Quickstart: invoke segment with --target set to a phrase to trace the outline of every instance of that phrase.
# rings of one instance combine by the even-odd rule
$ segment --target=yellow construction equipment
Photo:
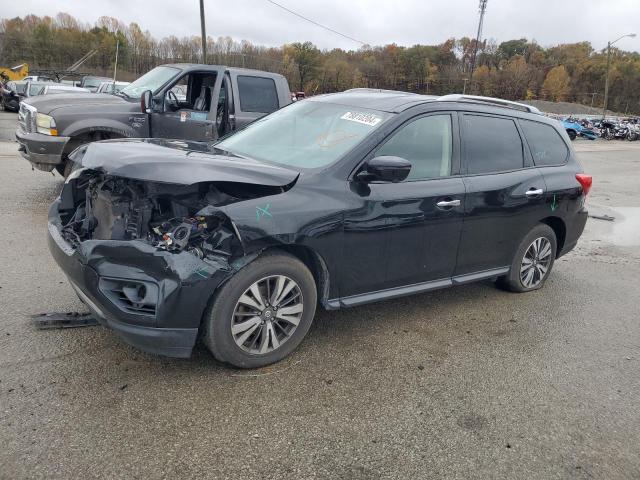
[[[6,82],[7,81],[16,81],[24,79],[29,73],[29,69],[28,64],[24,63],[10,68],[6,67],[0,67],[0,76],[4,78]]]

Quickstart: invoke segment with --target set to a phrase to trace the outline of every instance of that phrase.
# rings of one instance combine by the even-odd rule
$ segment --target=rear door
[[[523,136],[517,122],[512,117],[475,113],[462,113],[461,126],[464,178],[466,193],[464,204],[464,219],[455,274],[461,275],[508,267],[521,240],[546,213],[545,197],[546,185],[540,172],[533,164],[530,154],[523,141]]]
[[[244,74],[232,71],[231,74],[234,96],[233,98],[234,110],[232,121],[236,129],[240,129],[252,122],[262,117],[279,109],[280,103],[277,85],[273,78]]]

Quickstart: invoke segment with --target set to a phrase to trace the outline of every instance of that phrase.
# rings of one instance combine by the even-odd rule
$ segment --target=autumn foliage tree
[[[544,81],[542,88],[545,97],[555,101],[565,101],[567,98],[570,91],[570,78],[564,65],[560,65],[551,69],[548,73]]]
[[[356,50],[320,50],[310,42],[299,42],[276,47],[267,47],[225,37],[207,38],[207,60],[211,63],[273,71],[286,76],[292,89],[305,91],[310,94],[340,91],[356,87],[394,89],[435,95],[465,92],[515,100],[543,98],[602,105],[606,65],[606,52],[594,50],[589,41],[545,47],[525,38],[507,40],[499,43],[492,39],[479,43],[475,70],[471,77],[470,67],[475,40],[467,37],[445,39],[438,45],[401,46],[394,43],[382,46],[364,46]],[[198,36],[154,38],[142,25],[135,23],[126,24],[115,17],[101,17],[92,25],[84,24],[65,12],[54,17],[29,15],[0,21],[0,55],[2,67],[28,62],[32,70],[65,70],[89,51],[97,51],[81,68],[82,72],[113,75],[116,45],[119,44],[118,79],[132,80],[157,65],[173,62],[201,62],[201,40]],[[611,55],[609,106],[615,111],[640,113],[640,53],[613,49]]]

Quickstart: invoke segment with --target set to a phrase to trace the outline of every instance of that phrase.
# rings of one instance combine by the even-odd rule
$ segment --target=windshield
[[[238,155],[280,164],[307,169],[322,167],[334,162],[375,130],[389,118],[392,114],[356,107],[352,107],[329,103],[304,100],[273,113],[254,123],[215,145],[216,147]]]
[[[161,66],[153,69],[121,90],[121,93],[131,98],[139,97],[145,90],[150,90],[155,93],[160,87],[166,83],[180,72],[180,70],[172,67]]]

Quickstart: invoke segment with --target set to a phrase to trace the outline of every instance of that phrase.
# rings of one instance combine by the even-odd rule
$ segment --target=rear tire
[[[539,224],[530,231],[522,240],[516,252],[508,274],[498,279],[497,286],[513,292],[521,293],[540,289],[546,281],[553,267],[557,251],[557,240],[554,231],[547,224]]]
[[[576,131],[572,130],[567,130],[567,133],[571,141],[574,141],[576,139],[577,135]]]
[[[203,323],[203,341],[216,359],[240,368],[258,368],[277,362],[289,355],[302,341],[309,329],[314,318],[317,299],[316,286],[312,274],[300,260],[286,253],[276,252],[264,254],[237,272],[214,296],[206,313]],[[283,292],[290,289],[281,299],[276,292]],[[252,304],[261,306],[257,308],[248,305]]]

